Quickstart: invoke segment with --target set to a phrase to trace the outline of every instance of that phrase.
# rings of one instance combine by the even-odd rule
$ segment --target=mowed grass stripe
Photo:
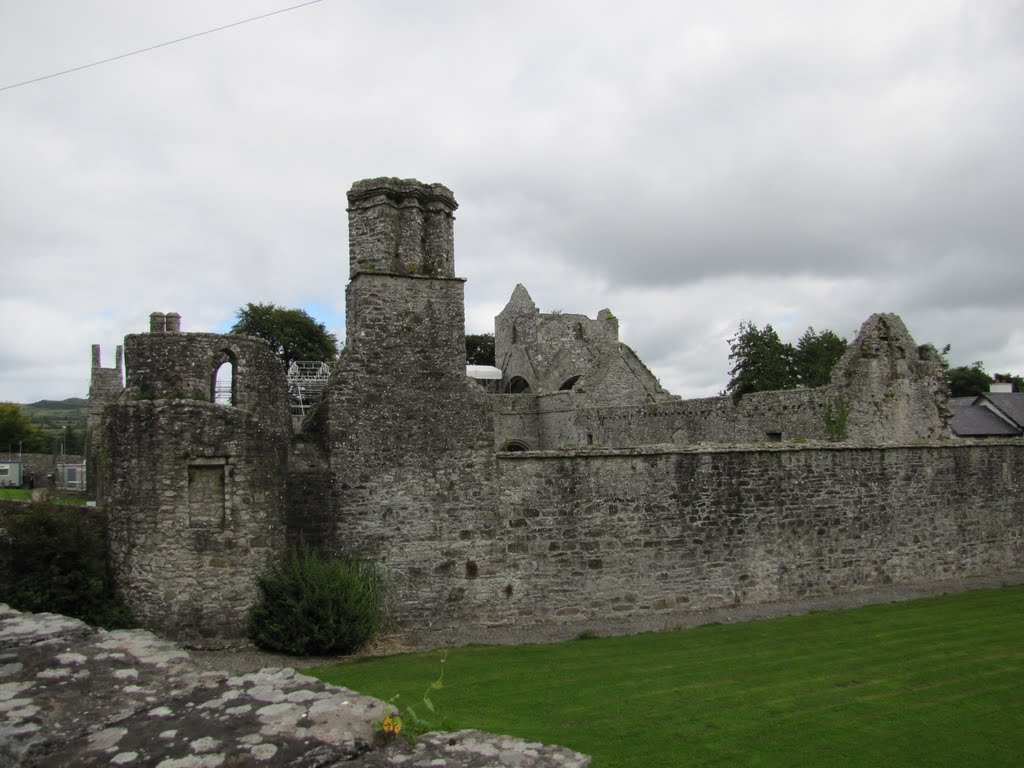
[[[431,695],[439,712],[462,727],[474,727],[567,746],[595,755],[595,766],[956,765],[1016,766],[1024,763],[1024,587],[1007,587],[900,603],[671,632],[538,645],[457,648],[450,651],[445,667],[445,688]],[[439,651],[356,661],[314,671],[326,680],[387,699],[399,693],[398,705],[415,705],[441,669]]]

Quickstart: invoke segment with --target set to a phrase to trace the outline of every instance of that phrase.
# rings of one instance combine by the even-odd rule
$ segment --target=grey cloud
[[[22,400],[85,393],[58,389],[35,373],[57,364],[70,371],[87,358],[89,344],[141,329],[151,309],[182,311],[186,328],[199,331],[229,321],[236,307],[253,299],[294,305],[341,302],[347,276],[345,190],[355,179],[379,175],[413,176],[450,185],[459,201],[456,262],[467,283],[467,322],[478,331],[521,281],[544,308],[589,313],[610,305],[623,320],[624,336],[674,391],[708,394],[724,386],[728,337],[740,319],[830,327],[849,336],[873,310],[904,312],[913,335],[1024,371],[1024,348],[1014,303],[1024,284],[1017,262],[1024,237],[1019,208],[1024,162],[1017,148],[1024,118],[1020,3],[931,3],[643,3],[629,8],[610,2],[323,4],[32,87],[0,93],[0,258],[30,262],[46,284],[0,288],[0,318],[34,311],[47,328],[31,327],[17,348],[0,345],[7,361],[0,396]],[[112,1],[99,12],[71,2],[14,7],[0,30],[0,70],[17,80],[279,8],[270,0],[211,4],[185,0],[171,8]],[[67,337],[55,354],[42,354],[57,329]],[[65,309],[47,310],[57,293]]]

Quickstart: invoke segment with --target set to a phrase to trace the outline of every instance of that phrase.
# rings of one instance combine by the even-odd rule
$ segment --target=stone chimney
[[[356,182],[347,193],[349,204],[350,275],[364,272],[447,278],[454,278],[454,215],[457,205],[452,192],[442,184],[420,182],[412,179],[376,178]]]

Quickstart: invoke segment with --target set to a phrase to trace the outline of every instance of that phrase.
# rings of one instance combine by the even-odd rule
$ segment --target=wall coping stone
[[[452,768],[484,768],[488,766],[520,766],[524,768],[587,768],[591,758],[567,749],[474,731],[425,734],[414,747],[400,740],[384,745],[378,739],[372,722],[394,709],[386,702],[327,684],[289,668],[269,668],[239,676],[201,670],[181,648],[144,630],[105,631],[61,615],[21,613],[0,603],[0,765],[164,765],[218,766],[346,764],[356,766],[443,765]]]
[[[557,450],[497,451],[496,456],[502,460],[518,461],[536,459],[593,458],[704,454],[753,453],[785,453],[807,451],[881,451],[897,449],[950,449],[999,446],[1024,447],[1024,437],[1006,438],[960,438],[945,440],[902,442],[809,441],[797,443],[700,444],[686,445],[665,444],[622,448],[604,448],[591,446],[580,448]]]

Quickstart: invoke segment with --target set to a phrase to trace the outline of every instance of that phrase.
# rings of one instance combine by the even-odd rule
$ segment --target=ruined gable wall
[[[517,453],[499,456],[492,480],[498,491],[494,507],[475,505],[469,494],[480,485],[457,483],[446,490],[444,513],[425,521],[415,503],[392,506],[381,556],[397,576],[401,625],[409,631],[450,630],[450,637],[489,628],[496,632],[536,624],[652,616],[682,611],[852,591],[862,587],[973,575],[1008,573],[1024,565],[1024,513],[1021,504],[1024,440],[993,444],[908,446],[881,448],[839,446],[648,450],[567,454]],[[402,477],[388,482],[403,497],[410,489]]]
[[[503,372],[502,390],[506,392],[515,376],[525,379],[534,393],[558,392],[574,377],[580,377],[595,369],[607,358],[618,356],[618,320],[607,310],[601,310],[595,320],[582,314],[540,313],[526,289],[518,284],[507,305],[495,319],[495,342],[496,364]]]
[[[948,389],[942,359],[932,345],[917,345],[898,316],[891,313],[879,313],[871,316],[862,326],[857,336],[833,371],[832,381],[837,397],[832,406],[833,411],[843,411],[850,438],[864,441],[923,440],[949,438],[951,434],[948,424],[951,414],[948,408]]]

